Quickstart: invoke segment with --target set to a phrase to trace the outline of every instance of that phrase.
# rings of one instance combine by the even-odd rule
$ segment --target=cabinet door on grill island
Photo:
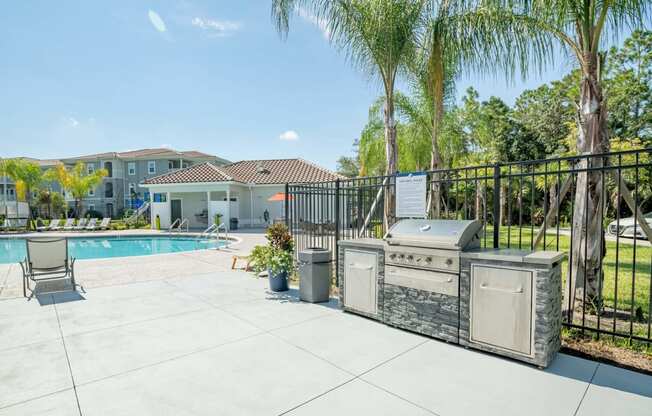
[[[473,265],[471,271],[471,341],[530,356],[532,352],[533,310],[533,272],[529,270],[480,265]]]
[[[376,314],[377,284],[376,286],[377,264],[377,254],[372,252],[368,252],[353,250],[345,250],[344,291],[344,302],[346,306],[361,312]]]

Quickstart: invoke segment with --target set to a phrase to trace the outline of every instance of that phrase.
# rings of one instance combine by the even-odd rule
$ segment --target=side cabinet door
[[[521,270],[480,265],[473,265],[471,271],[471,341],[488,345],[530,356],[532,351],[533,312],[532,308],[533,290],[533,272],[529,270]]]
[[[350,250],[346,250],[344,258],[345,264],[344,301],[346,306],[359,311],[372,314],[376,314],[377,284],[376,285],[377,265],[377,256],[375,253]]]

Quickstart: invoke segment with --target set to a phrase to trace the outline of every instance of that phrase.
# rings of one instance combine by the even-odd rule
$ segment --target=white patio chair
[[[12,227],[12,223],[10,219],[6,218],[5,218],[2,224],[1,226],[0,224],[0,230],[5,231],[9,231]]]
[[[64,232],[65,231],[69,231],[74,229],[75,227],[75,219],[73,218],[68,218],[65,223],[63,227]]]
[[[76,284],[74,274],[74,267],[75,259],[68,256],[68,242],[66,238],[37,238],[33,239],[26,239],[26,250],[27,256],[24,262],[20,263],[23,273],[23,293],[26,298],[29,289],[31,299],[38,282],[51,280],[70,279],[74,291]],[[35,283],[34,290],[30,286],[30,280]]]
[[[97,219],[95,218],[91,218],[88,223],[85,229],[89,231],[94,231],[96,228],[97,223]]]
[[[88,222],[88,219],[84,218],[81,218],[78,223],[74,228],[75,231],[79,231],[84,230]]]
[[[111,218],[103,218],[103,219],[97,228],[97,229],[101,230],[105,230],[109,229],[111,220]]]
[[[61,219],[53,219],[50,223],[49,227],[49,231],[56,231],[62,229],[61,223]]]
[[[48,225],[42,226],[37,227],[37,231],[51,231],[56,229],[56,227],[58,227],[60,220],[58,219],[52,219]]]
[[[17,230],[27,230],[28,223],[28,219],[24,218],[21,218],[16,220],[14,229],[15,228]]]

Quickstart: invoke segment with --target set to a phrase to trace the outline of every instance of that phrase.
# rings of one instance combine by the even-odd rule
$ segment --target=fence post
[[[340,232],[340,180],[336,178],[335,185],[335,207],[334,211],[335,217],[335,228],[334,249],[335,271],[336,281],[336,285],[339,289],[339,255],[338,244]]]
[[[290,199],[289,192],[289,185],[287,182],[285,185],[284,212],[285,220],[288,230],[290,230],[290,226],[289,207],[289,197]]]
[[[500,177],[500,164],[494,164],[493,181],[494,179],[493,188],[493,248],[499,248],[500,230],[500,194],[501,190]]]

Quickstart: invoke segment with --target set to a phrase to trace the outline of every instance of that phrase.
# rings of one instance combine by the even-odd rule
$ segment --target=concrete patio
[[[652,377],[561,354],[546,371],[418,336],[339,311],[335,303],[317,305],[298,302],[295,290],[280,295],[266,291],[266,281],[242,272],[217,272],[87,289],[86,293],[45,295],[31,301],[19,298],[0,301],[0,348],[2,359],[0,370],[0,415],[211,415],[215,414],[254,415],[367,415],[465,415],[478,414],[523,415],[594,415],[598,414],[649,415],[652,408]]]

